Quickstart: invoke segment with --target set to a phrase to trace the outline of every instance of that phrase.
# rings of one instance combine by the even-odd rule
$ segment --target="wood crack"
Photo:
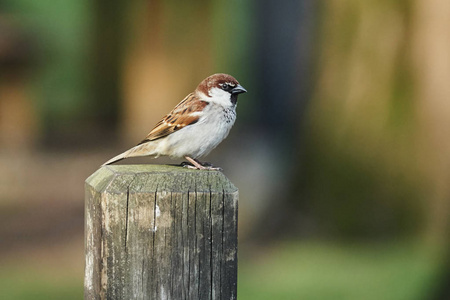
[[[222,281],[223,260],[225,259],[224,247],[225,241],[224,235],[225,227],[225,191],[223,188],[222,201],[222,226],[221,235],[222,239],[221,250],[221,255],[222,259],[220,261],[220,273],[219,271],[220,277],[220,281],[219,281],[221,286],[220,289],[220,299],[222,299],[222,290],[224,285]]]
[[[127,189],[126,200],[126,212],[125,229],[125,237],[124,241],[125,251],[128,252],[127,245],[128,235],[128,231],[129,213],[129,207],[130,189],[128,185]]]
[[[156,214],[157,200],[158,190],[158,186],[157,184],[155,191],[153,211],[154,215],[153,216],[153,221],[152,240],[152,249],[151,262],[152,269],[151,267],[152,277],[151,275],[152,281],[155,281],[155,269],[156,265],[155,260],[155,249],[156,229]],[[156,295],[156,291],[152,291],[152,295]]]
[[[213,259],[214,255],[213,250],[213,233],[212,206],[212,189],[210,186],[209,201],[209,215],[210,229],[209,227],[210,233],[210,282],[210,299],[212,299],[213,295],[213,286],[214,288],[213,279]]]

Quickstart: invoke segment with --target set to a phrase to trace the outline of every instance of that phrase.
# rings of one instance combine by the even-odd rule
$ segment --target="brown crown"
[[[205,79],[197,86],[196,91],[197,92],[201,92],[205,94],[206,95],[210,96],[209,93],[210,89],[216,87],[216,88],[220,88],[220,84],[226,83],[236,85],[240,84],[239,83],[233,76],[227,74],[219,73],[218,74],[214,74],[210,76]]]

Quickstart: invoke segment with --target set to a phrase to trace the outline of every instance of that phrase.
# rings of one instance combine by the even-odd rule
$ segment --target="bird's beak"
[[[247,90],[239,84],[237,86],[233,88],[230,92],[232,93],[230,94],[239,94],[247,92]]]

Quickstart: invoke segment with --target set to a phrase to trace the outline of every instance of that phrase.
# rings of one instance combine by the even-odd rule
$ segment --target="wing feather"
[[[173,133],[187,126],[197,123],[201,115],[202,110],[208,105],[208,102],[200,100],[198,97],[191,93],[178,104],[172,111],[156,124],[156,125],[146,137],[139,145],[144,143],[158,139],[164,137]]]

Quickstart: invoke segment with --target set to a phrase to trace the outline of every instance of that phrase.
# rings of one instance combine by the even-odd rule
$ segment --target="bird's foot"
[[[185,161],[181,163],[180,166],[185,168],[194,169],[199,169],[190,163]]]
[[[215,171],[222,171],[224,170],[220,167],[215,167],[211,165],[212,166],[208,166],[204,167],[208,170]]]
[[[223,169],[222,168],[213,166],[211,163],[207,162],[202,162],[204,163],[199,162],[202,166],[209,170],[223,171]]]
[[[200,170],[220,171],[224,170],[223,169],[219,167],[214,167],[212,164],[208,163],[204,163],[196,162],[198,163],[194,165],[193,163],[187,162],[182,162],[181,165],[183,167],[191,169]]]

